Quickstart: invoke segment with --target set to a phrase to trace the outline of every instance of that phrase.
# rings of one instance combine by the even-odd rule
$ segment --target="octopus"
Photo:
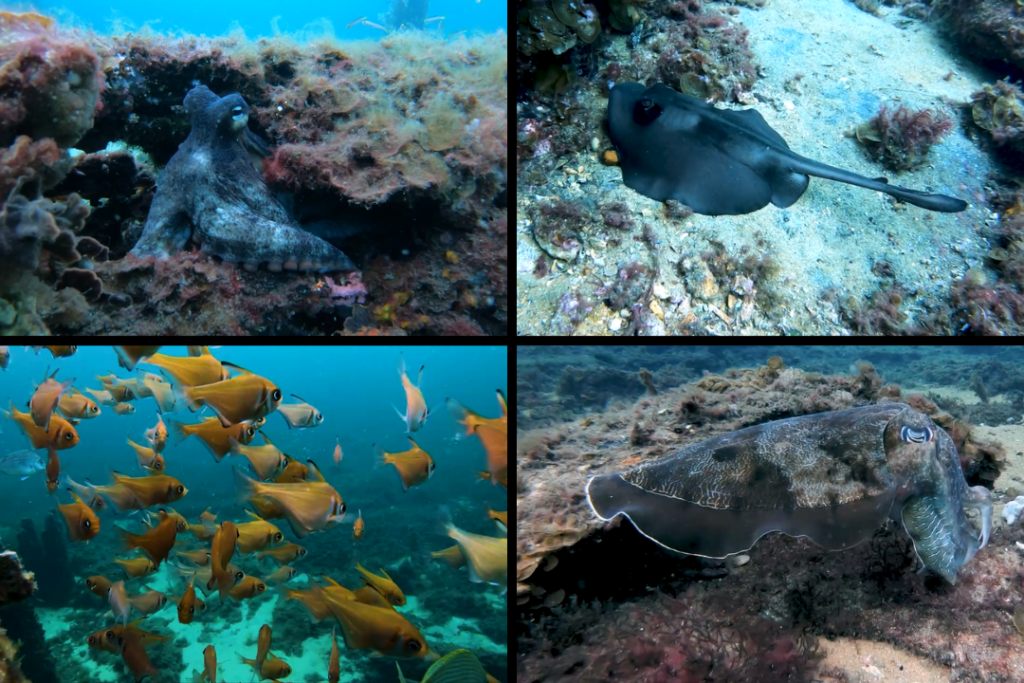
[[[587,499],[594,513],[604,522],[624,514],[642,534],[668,549],[682,554],[721,559],[749,550],[763,535],[774,532],[807,537],[828,550],[842,550],[868,539],[888,518],[900,523],[910,537],[922,566],[954,584],[958,570],[989,542],[993,506],[988,488],[966,484],[955,444],[930,418],[901,403],[887,403],[767,422],[687,446],[674,454],[619,473],[594,476],[586,484]],[[966,518],[965,507],[980,510],[980,533]]]
[[[191,121],[191,132],[168,163],[161,178],[141,237],[130,253],[136,256],[166,259],[184,248],[190,239],[205,253],[242,266],[252,272],[264,263],[269,271],[294,270],[324,272],[357,270],[351,260],[336,247],[301,228],[268,188],[250,160],[249,149],[265,151],[266,144],[248,129],[249,106],[237,92],[220,98],[204,85],[198,85],[185,96],[184,105]]]

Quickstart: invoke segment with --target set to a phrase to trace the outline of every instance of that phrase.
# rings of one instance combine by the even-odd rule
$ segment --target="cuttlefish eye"
[[[903,426],[900,431],[900,437],[902,441],[910,443],[924,443],[932,441],[934,436],[933,430],[927,427],[920,429],[915,429],[908,426]]]
[[[272,393],[272,399],[275,401],[280,401],[282,396],[281,392],[279,389],[275,389]]]

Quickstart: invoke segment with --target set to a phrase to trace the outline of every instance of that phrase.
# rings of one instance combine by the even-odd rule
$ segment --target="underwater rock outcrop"
[[[38,585],[38,597],[49,606],[60,607],[66,606],[74,594],[74,576],[68,557],[66,543],[66,535],[53,515],[49,515],[46,521],[43,533],[38,537],[34,525],[30,519],[23,519],[17,537],[18,551],[28,569],[34,571]]]
[[[32,595],[36,588],[33,573],[25,571],[17,554],[12,551],[2,551],[0,555],[0,607],[22,601]],[[3,625],[0,623],[0,681],[7,683],[28,683],[20,668],[18,647],[9,639]],[[3,613],[5,623],[10,627],[9,616],[13,613],[6,609]]]

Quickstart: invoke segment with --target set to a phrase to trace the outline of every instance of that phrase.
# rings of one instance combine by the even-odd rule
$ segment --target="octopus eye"
[[[900,437],[902,441],[910,443],[923,443],[932,442],[934,435],[933,430],[927,427],[920,429],[915,429],[908,426],[903,426],[900,431]]]
[[[231,111],[233,118],[240,119],[244,116],[243,109],[241,106],[234,106]]]

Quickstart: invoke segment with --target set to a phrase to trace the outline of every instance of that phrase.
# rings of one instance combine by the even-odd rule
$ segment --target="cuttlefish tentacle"
[[[993,507],[990,490],[983,486],[974,486],[968,488],[967,492],[964,498],[963,506],[978,509],[981,515],[981,534],[979,538],[980,542],[979,550],[987,545],[990,537],[993,511]]]

